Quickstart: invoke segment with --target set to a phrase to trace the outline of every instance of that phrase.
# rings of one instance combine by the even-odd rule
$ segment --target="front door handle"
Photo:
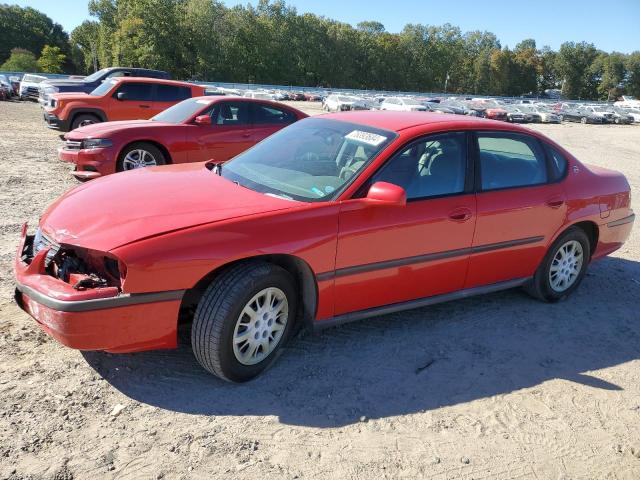
[[[546,201],[547,205],[552,208],[556,209],[560,207],[564,204],[564,200],[560,198],[553,198]]]
[[[151,107],[148,105],[139,105],[140,108],[143,108],[147,109]]]
[[[250,133],[243,133],[242,136],[243,138],[247,138],[251,137],[252,134]]]
[[[458,222],[462,222],[467,221],[472,218],[473,212],[469,209],[465,207],[461,207],[463,208],[458,208],[449,213],[449,218],[454,221]]]

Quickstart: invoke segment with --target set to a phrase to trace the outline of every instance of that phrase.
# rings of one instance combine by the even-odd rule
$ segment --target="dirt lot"
[[[62,347],[42,334],[32,320],[11,303],[13,256],[21,223],[28,219],[33,225],[47,204],[76,183],[56,157],[57,133],[45,129],[37,104],[0,102],[0,478],[22,479],[117,478],[281,478],[578,479],[640,479],[640,231],[637,227],[630,242],[612,257],[593,264],[583,285],[569,301],[554,305],[538,303],[516,290],[383,317],[295,339],[275,367],[257,380],[241,386],[226,384],[203,372],[187,348],[130,355],[76,352]],[[533,126],[559,141],[585,161],[624,171],[635,190],[634,209],[640,212],[640,126],[590,126],[568,124],[556,126]]]

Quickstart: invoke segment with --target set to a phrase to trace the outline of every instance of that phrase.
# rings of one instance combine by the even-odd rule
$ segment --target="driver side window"
[[[230,125],[234,126],[247,125],[249,124],[249,113],[248,104],[244,102],[223,102],[217,105],[219,106],[212,113],[212,124],[217,125]]]
[[[370,182],[372,184],[379,181],[387,182],[403,187],[407,195],[407,200],[412,200],[463,193],[465,189],[465,181],[467,162],[466,134],[462,132],[457,132],[430,136],[424,139],[413,143],[390,159],[373,177]]]

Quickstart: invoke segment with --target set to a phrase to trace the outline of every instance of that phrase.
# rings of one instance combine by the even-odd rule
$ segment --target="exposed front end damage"
[[[14,266],[17,283],[15,297],[17,304],[38,322],[42,329],[61,343],[72,348],[87,350],[105,350],[115,352],[127,352],[161,348],[172,348],[176,346],[176,329],[178,313],[183,291],[158,292],[143,294],[128,294],[121,289],[126,273],[126,266],[112,255],[67,244],[60,244],[39,229],[34,235],[28,235],[24,224]]]

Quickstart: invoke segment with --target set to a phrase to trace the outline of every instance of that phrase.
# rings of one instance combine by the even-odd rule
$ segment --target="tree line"
[[[89,73],[99,68],[115,65],[136,66],[170,71],[175,77],[196,80],[363,89],[461,93],[514,96],[558,88],[568,98],[610,100],[624,93],[640,96],[640,50],[629,54],[603,52],[588,42],[564,42],[557,51],[547,47],[538,48],[534,39],[524,39],[512,49],[502,45],[494,33],[483,31],[462,32],[458,27],[448,24],[440,26],[409,24],[399,33],[387,32],[383,24],[371,20],[354,26],[312,14],[301,14],[281,0],[261,0],[256,7],[249,5],[229,8],[217,0],[90,0],[89,12],[96,20],[85,21],[68,35],[45,15],[31,8],[0,5],[0,31],[8,32],[0,46],[0,63],[10,58],[12,47],[42,54],[47,46],[48,67],[71,73]]]

